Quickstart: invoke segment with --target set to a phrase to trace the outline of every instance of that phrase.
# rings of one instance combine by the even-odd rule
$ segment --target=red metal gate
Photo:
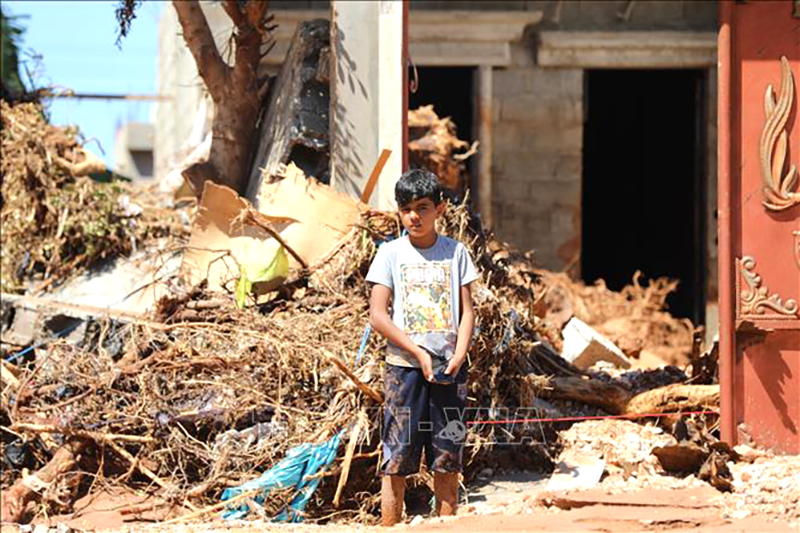
[[[800,81],[800,9],[797,1],[763,1],[746,3],[722,1],[719,43],[719,188],[720,336],[722,404],[722,437],[729,442],[751,441],[783,453],[800,454],[800,265],[800,125],[797,88]]]

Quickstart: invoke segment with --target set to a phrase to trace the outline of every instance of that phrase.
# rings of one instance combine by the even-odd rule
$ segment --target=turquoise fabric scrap
[[[339,445],[345,432],[341,431],[325,442],[320,444],[305,443],[290,449],[285,458],[256,479],[247,482],[239,486],[226,489],[221,496],[222,501],[226,501],[242,493],[256,489],[263,489],[252,499],[261,506],[273,488],[281,489],[291,487],[296,487],[297,492],[287,508],[280,512],[273,520],[277,522],[299,522],[303,520],[305,507],[321,481],[321,477],[308,478],[326,469],[336,457]],[[250,510],[246,503],[222,513],[225,519],[240,519],[246,517]]]

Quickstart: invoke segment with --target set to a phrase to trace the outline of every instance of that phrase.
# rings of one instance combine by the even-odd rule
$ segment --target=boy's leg
[[[458,501],[459,473],[452,473],[434,472],[434,491],[436,502],[436,513],[440,516],[445,516],[454,515],[457,509]]]
[[[467,390],[467,368],[464,364],[456,376],[454,385],[432,385],[430,396],[430,416],[432,424],[432,442],[426,449],[429,469],[434,473],[434,489],[437,513],[442,516],[455,514],[458,502],[458,480],[462,467],[463,447],[466,437],[465,413]]]
[[[428,385],[420,369],[400,367],[386,364],[384,375],[384,423],[382,435],[383,445],[383,475],[381,497],[382,523],[387,526],[397,523],[402,517],[404,498],[405,476],[418,472],[424,437],[418,429],[421,422],[427,419]]]
[[[389,475],[384,475],[382,480],[381,503],[382,526],[392,526],[401,521],[404,500],[405,476]]]

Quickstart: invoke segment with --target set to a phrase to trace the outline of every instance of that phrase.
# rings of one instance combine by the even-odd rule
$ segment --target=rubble
[[[563,343],[562,357],[579,368],[584,369],[589,368],[599,361],[605,361],[624,369],[630,368],[631,364],[625,355],[616,346],[585,323],[573,316],[562,329]]]
[[[113,483],[156,483],[165,499],[193,509],[215,503],[215,495],[224,487],[248,480],[260,466],[272,464],[293,445],[323,440],[358,417],[369,421],[350,447],[348,468],[339,459],[320,487],[321,501],[308,510],[315,517],[330,500],[340,469],[346,482],[335,487],[338,494],[377,494],[375,477],[366,474],[377,459],[379,418],[381,340],[372,338],[362,366],[350,366],[358,347],[358,332],[367,322],[367,286],[362,280],[378,240],[397,235],[399,226],[393,214],[359,210],[355,203],[336,234],[318,253],[327,256],[333,243],[333,254],[313,269],[293,267],[292,279],[262,307],[237,310],[220,292],[210,290],[209,279],[161,301],[152,320],[133,321],[115,332],[125,349],[116,357],[90,346],[78,347],[56,343],[48,346],[46,358],[59,363],[42,367],[40,363],[18,369],[30,393],[17,397],[10,427],[33,436],[54,432],[87,440],[93,448],[104,444],[103,466],[80,465]],[[538,280],[524,256],[508,252],[490,236],[482,233],[465,206],[449,208],[441,229],[468,244],[483,275],[475,296],[480,333],[470,354],[473,377],[469,390],[476,406],[524,406],[529,397],[518,384],[523,376],[580,375],[537,339],[533,312]],[[302,206],[305,197],[326,198],[324,189],[298,174],[274,182],[272,187],[288,196],[262,206]],[[477,428],[471,435],[467,476],[490,463],[500,430],[493,425]],[[267,444],[238,451],[213,445],[230,428],[243,431],[263,423],[283,430],[263,437]],[[284,233],[286,243],[300,254],[309,253],[300,236],[322,235],[311,208],[296,213],[307,221],[294,236]],[[375,504],[374,495],[358,503],[345,497],[344,515],[366,517]],[[227,201],[221,203],[231,210],[216,226],[225,230],[248,206]],[[207,231],[203,208],[199,211],[194,239]],[[189,246],[231,248],[231,244],[195,243]],[[360,220],[351,231],[344,232],[350,215]],[[546,446],[530,456],[547,462]],[[305,255],[305,263],[317,263],[320,256]],[[111,407],[106,396],[124,399]],[[324,225],[338,227],[334,216]],[[207,214],[221,217],[217,207]],[[225,191],[210,184],[206,190]],[[302,188],[291,184],[302,179]]]
[[[551,477],[548,482],[546,491],[554,491],[589,488],[599,482],[605,470],[605,461],[591,454],[584,454],[570,449],[569,453],[562,453]]]
[[[560,330],[571,317],[576,317],[596,330],[622,349],[635,365],[637,357],[644,349],[668,365],[684,366],[689,363],[693,345],[693,327],[689,320],[673,318],[666,310],[666,297],[677,288],[677,281],[661,278],[653,280],[645,287],[640,284],[641,273],[637,272],[631,283],[619,292],[610,291],[600,279],[593,287],[570,279],[568,274],[542,271],[543,283],[548,289],[545,304],[547,311],[544,321],[552,328]],[[561,349],[560,341],[556,340],[555,347]]]
[[[669,445],[675,443],[675,439],[659,427],[652,425],[645,425],[630,421],[611,419],[607,420],[589,420],[576,423],[558,435],[566,454],[577,453],[596,457],[605,462],[607,475],[603,485],[618,479],[626,480],[632,477],[643,477],[652,476],[660,471],[658,461],[652,454],[653,447]]]
[[[93,181],[88,175],[105,171],[103,163],[81,146],[75,129],[55,127],[46,123],[41,106],[31,103],[18,104],[12,107],[3,100],[0,104],[1,127],[0,170],[2,181],[0,192],[0,223],[3,229],[0,244],[0,286],[4,292],[22,293],[31,283],[40,292],[108,259],[128,255],[149,239],[169,236],[178,240],[183,232],[177,211],[141,205],[136,201],[149,200],[146,194],[134,195],[129,186],[121,182],[103,183]]]
[[[722,507],[724,516],[734,518],[743,518],[749,516],[759,516],[768,517],[774,520],[783,520],[800,524],[800,456],[782,456],[763,451],[755,450],[745,445],[740,445],[734,449],[744,460],[730,464],[732,479],[732,491],[718,495],[717,503]]]

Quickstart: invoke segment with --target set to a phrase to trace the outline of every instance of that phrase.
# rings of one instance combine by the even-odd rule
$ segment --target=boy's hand
[[[416,358],[420,364],[420,368],[424,376],[427,381],[432,382],[433,380],[432,362],[430,354],[426,350],[419,348],[416,354]]]
[[[444,373],[449,376],[453,376],[458,373],[463,363],[464,358],[454,357],[449,361]]]

